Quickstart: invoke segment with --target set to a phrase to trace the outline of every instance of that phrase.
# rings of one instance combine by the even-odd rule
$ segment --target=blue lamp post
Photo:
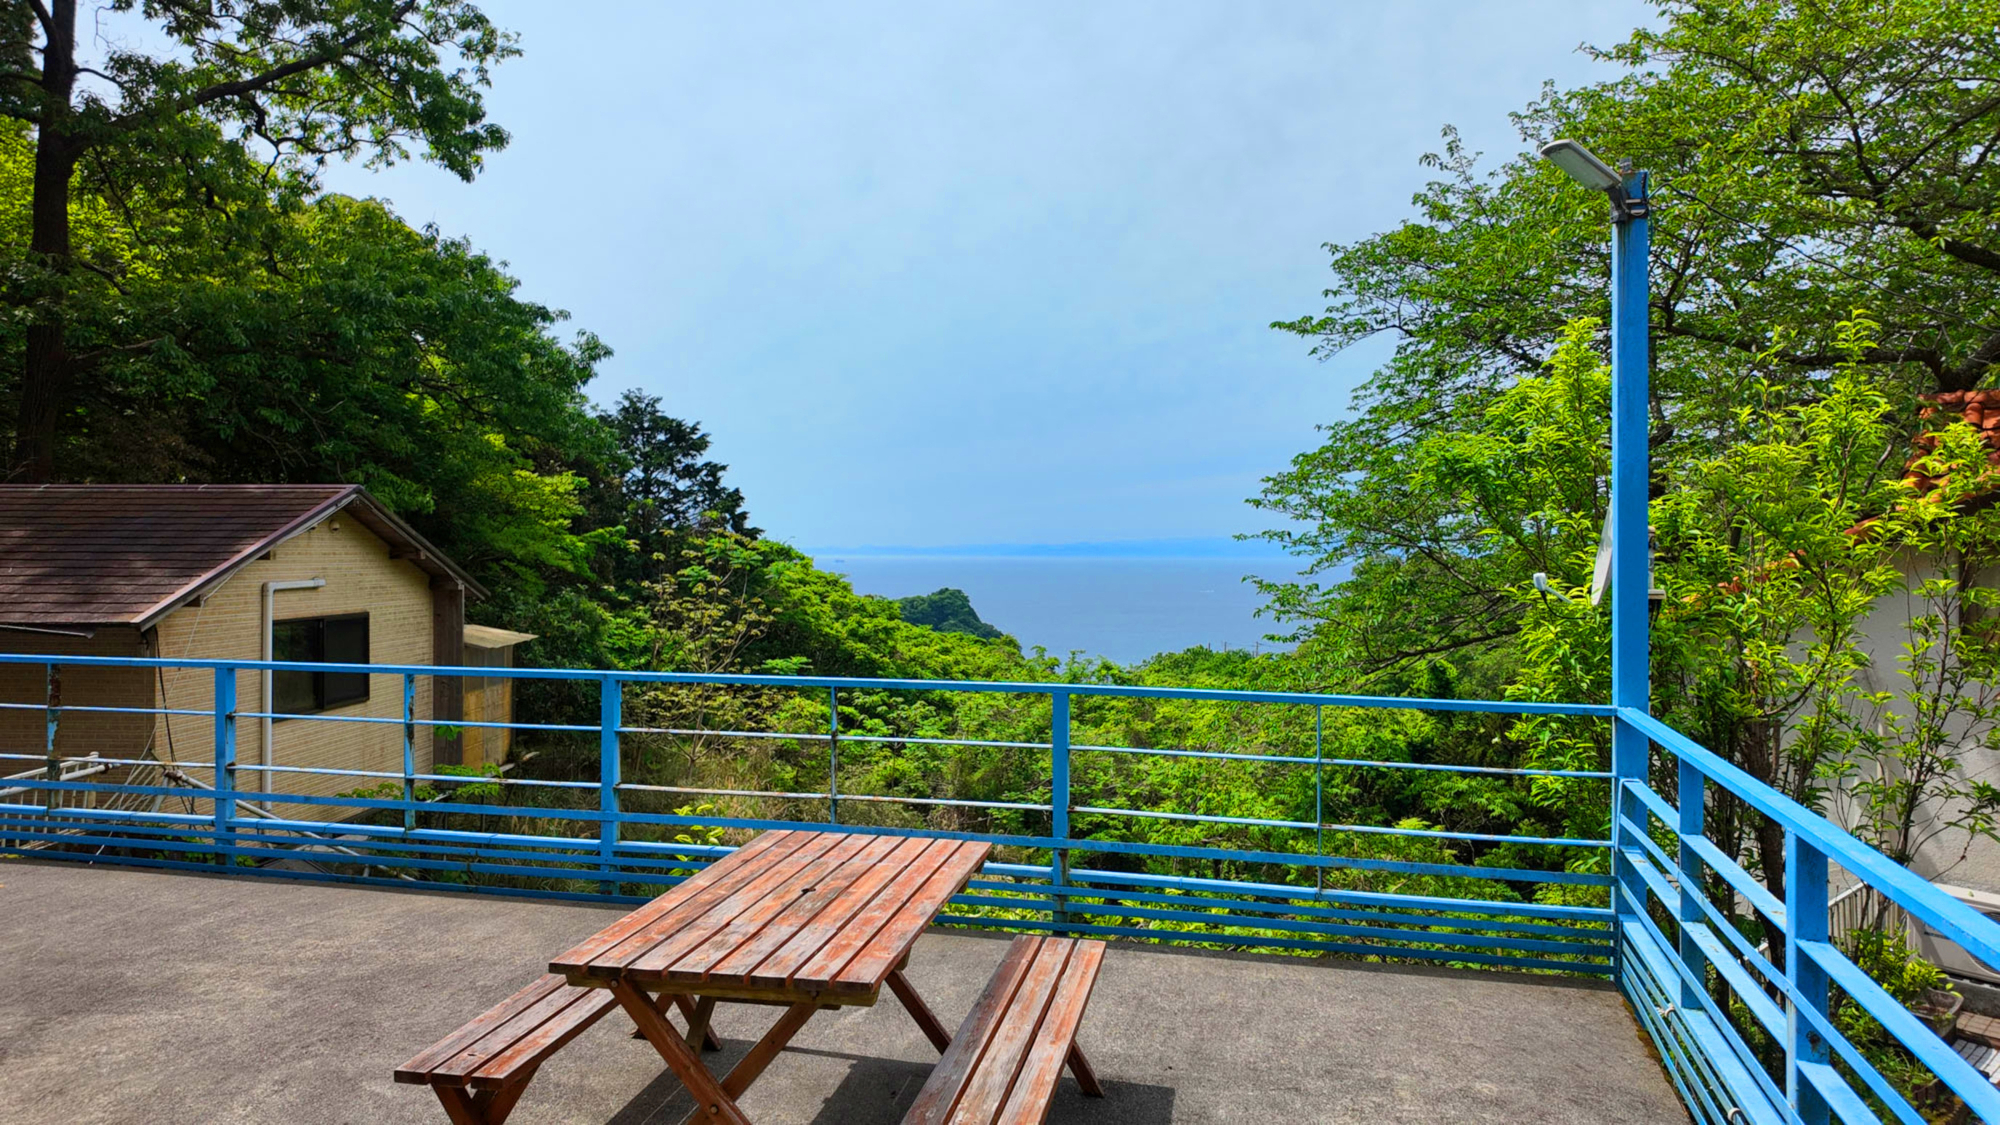
[[[1611,331],[1612,383],[1610,520],[1612,649],[1612,703],[1617,708],[1649,712],[1649,555],[1648,314],[1649,286],[1648,182],[1646,172],[1618,173],[1577,142],[1557,139],[1539,152],[1584,186],[1608,194],[1613,224],[1611,264]],[[1612,809],[1613,872],[1618,885],[1613,906],[1622,924],[1646,899],[1638,873],[1621,856],[1627,824],[1644,825],[1647,815],[1625,783],[1648,781],[1649,744],[1646,735],[1622,719],[1614,720],[1612,751],[1613,792]],[[1685,784],[1681,793],[1682,831],[1700,832],[1702,797],[1697,778],[1691,806]]]

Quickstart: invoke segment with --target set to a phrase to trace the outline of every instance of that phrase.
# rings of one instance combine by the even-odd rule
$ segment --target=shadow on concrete
[[[773,1065],[782,1065],[783,1055],[803,1055],[849,1063],[841,1082],[827,1096],[809,1125],[898,1125],[932,1072],[931,1064],[824,1049],[789,1047]],[[1104,1099],[1086,1099],[1067,1073],[1058,1086],[1048,1125],[1062,1125],[1066,1122],[1127,1125],[1172,1125],[1176,1093],[1170,1087],[1106,1080]],[[678,1125],[691,1119],[695,1106],[674,1075],[663,1071],[610,1120],[610,1125]],[[750,1041],[725,1040],[723,1050],[702,1056],[714,1074],[723,1075],[750,1049]]]

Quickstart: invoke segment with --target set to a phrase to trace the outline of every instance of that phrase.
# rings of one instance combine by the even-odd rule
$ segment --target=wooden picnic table
[[[735,1102],[813,1015],[822,1008],[874,1005],[886,982],[933,1044],[944,1051],[952,1037],[901,973],[915,940],[986,861],[992,845],[978,841],[818,831],[769,831],[550,962],[549,969],[575,985],[608,989],[697,1102],[697,1120],[749,1125]],[[718,1082],[698,1056],[717,1001],[784,1005],[786,1010],[757,1044]],[[667,1005],[680,1005],[690,1025],[685,1038],[662,1015]]]

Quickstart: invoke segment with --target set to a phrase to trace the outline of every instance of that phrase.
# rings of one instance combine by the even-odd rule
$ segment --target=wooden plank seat
[[[1046,1120],[1060,1071],[1067,1063],[1086,1096],[1103,1097],[1103,1090],[1074,1038],[1101,966],[1105,945],[1101,941],[1025,935],[1015,938],[1007,954],[949,1045],[904,1119],[904,1125],[1038,1125]]]
[[[428,1085],[433,1089],[454,1125],[502,1125],[540,1064],[620,1004],[608,990],[570,985],[561,975],[549,973],[465,1024],[395,1070],[397,1083]],[[690,1009],[686,997],[675,996],[685,1013]],[[702,1027],[709,1046],[717,1046]]]

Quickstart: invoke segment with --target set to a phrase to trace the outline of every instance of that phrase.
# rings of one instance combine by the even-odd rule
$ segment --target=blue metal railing
[[[1925,1120],[1834,1021],[1839,996],[1879,1023],[1883,1035],[1986,1119],[2000,1121],[2000,1092],[1843,955],[1827,931],[1827,869],[1834,864],[1984,961],[2000,966],[2000,927],[1636,708],[1071,684],[1042,684],[0,655],[0,664],[45,665],[52,687],[44,699],[0,699],[0,718],[21,714],[19,743],[0,747],[0,848],[59,859],[375,883],[607,901],[640,901],[729,849],[688,835],[699,830],[817,826],[989,840],[1005,850],[951,906],[951,923],[1611,975],[1652,1037],[1693,1116],[1706,1123]],[[1612,818],[1606,838],[1523,836],[1326,821],[1326,770],[1453,771],[1501,782],[1554,777],[1604,783]],[[1562,716],[1611,723],[1626,767],[1615,771],[1517,769],[1327,757],[1322,719],[1327,706]],[[1224,815],[1183,808],[1120,808],[1077,800],[1072,765],[1080,754],[1312,772],[1313,818]],[[1071,741],[1075,703],[1095,697],[1312,708],[1310,755],[1284,747],[1127,746]],[[1047,754],[1048,800],[992,800],[865,793],[841,786],[842,747],[982,747]],[[633,737],[825,743],[826,787],[781,792],[626,782]],[[842,692],[998,692],[1047,700],[1047,741],[906,736],[842,728]],[[675,684],[793,690],[825,701],[827,721],[815,730],[726,731],[634,725],[627,720],[627,692]],[[508,730],[595,743],[594,778],[472,777],[420,768],[419,733],[434,727]],[[441,675],[597,684],[597,724],[433,720],[417,714],[418,680]],[[239,707],[237,676],[263,670],[366,672],[398,683],[394,714],[298,715]],[[398,767],[378,770],[243,761],[239,739],[244,721],[283,720],[293,730],[381,727]],[[53,686],[60,669],[97,666],[175,669],[207,679],[208,707],[68,702]],[[138,746],[123,755],[92,733],[87,776],[63,772],[87,756],[57,749],[84,715],[209,723],[206,761],[166,761]],[[1723,794],[1784,830],[1789,875],[1782,903],[1704,834],[1704,809]],[[977,832],[908,821],[913,814],[987,814],[1017,822]],[[1780,948],[1762,952],[1735,924],[1746,908],[1785,934]],[[1498,851],[1584,860],[1500,868],[1483,860]],[[1424,858],[1356,852],[1369,839],[1431,848]],[[1149,840],[1143,827],[1164,822],[1204,834],[1197,842]],[[737,803],[728,813],[658,807],[685,798]],[[1392,888],[1328,885],[1340,876],[1401,881]],[[466,784],[497,786],[498,799],[461,800]],[[1523,889],[1568,887],[1561,902],[1534,901]],[[1252,831],[1258,845],[1216,846],[1212,840]],[[754,815],[753,801],[779,806],[777,815]],[[1653,786],[1670,779],[1673,802]],[[1607,906],[1575,904],[1599,893]]]

